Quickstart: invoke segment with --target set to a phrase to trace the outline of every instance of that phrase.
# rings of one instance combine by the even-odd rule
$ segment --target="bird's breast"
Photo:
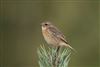
[[[47,30],[49,29],[45,29],[43,30],[42,28],[42,31],[44,38],[48,44],[51,44],[55,46],[56,44],[57,46],[57,39],[51,35],[53,34],[49,33],[51,32]]]

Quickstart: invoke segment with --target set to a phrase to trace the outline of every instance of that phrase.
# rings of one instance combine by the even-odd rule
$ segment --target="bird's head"
[[[48,20],[47,22],[43,22],[41,23],[42,27],[42,29],[46,29],[53,26]]]

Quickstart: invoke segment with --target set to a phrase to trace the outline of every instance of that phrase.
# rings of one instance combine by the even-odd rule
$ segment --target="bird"
[[[64,46],[69,48],[73,50],[75,49],[71,47],[65,38],[64,34],[54,25],[49,21],[46,21],[41,23],[42,31],[43,36],[46,42],[51,45],[55,47]]]

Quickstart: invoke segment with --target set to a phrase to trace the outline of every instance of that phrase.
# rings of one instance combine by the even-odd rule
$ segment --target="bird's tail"
[[[60,39],[64,42],[59,43],[62,45],[66,47],[68,47],[76,53],[78,52],[74,49],[74,48],[69,45],[67,41],[62,38]]]
[[[78,52],[72,47],[68,44],[67,44],[63,46],[65,46],[68,47],[76,53]]]

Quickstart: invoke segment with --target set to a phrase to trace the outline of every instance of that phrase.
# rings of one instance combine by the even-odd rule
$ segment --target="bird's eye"
[[[47,26],[49,24],[44,24]]]

